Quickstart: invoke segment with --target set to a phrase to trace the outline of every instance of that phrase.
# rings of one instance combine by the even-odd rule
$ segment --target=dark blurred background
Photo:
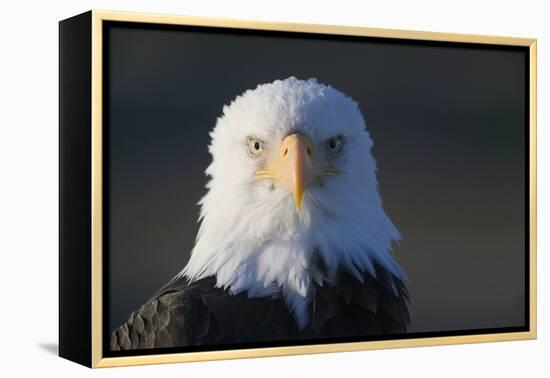
[[[237,94],[263,83],[292,76],[305,79],[313,77],[348,94],[359,103],[375,144],[373,152],[378,163],[380,189],[385,209],[404,237],[394,254],[410,277],[412,332],[524,326],[525,238],[525,56],[522,51],[493,47],[480,48],[428,43],[391,43],[379,40],[365,41],[302,38],[297,36],[199,32],[191,30],[120,26],[108,28],[108,131],[110,167],[109,188],[108,290],[109,328],[114,329],[186,264],[195,239],[199,209],[196,204],[205,192],[208,136],[222,110]]]

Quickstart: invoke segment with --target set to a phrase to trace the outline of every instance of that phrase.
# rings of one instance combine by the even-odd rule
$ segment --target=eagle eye
[[[340,136],[330,138],[327,142],[327,148],[329,152],[334,153],[338,153],[342,151],[343,147],[343,138]]]
[[[263,152],[265,143],[261,140],[253,137],[248,137],[247,140],[248,151],[250,155],[255,156],[257,156]]]

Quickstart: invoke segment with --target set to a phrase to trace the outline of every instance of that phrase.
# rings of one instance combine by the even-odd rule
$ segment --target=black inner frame
[[[523,52],[525,65],[525,100],[524,130],[525,152],[524,161],[525,173],[525,261],[524,326],[441,331],[433,332],[419,332],[399,334],[304,340],[285,340],[269,342],[221,344],[212,345],[113,351],[109,349],[110,333],[109,328],[104,326],[109,324],[109,284],[109,258],[103,258],[102,275],[103,284],[102,295],[103,340],[102,351],[103,357],[116,357],[224,350],[261,348],[338,343],[349,342],[392,340],[454,336],[493,334],[517,332],[528,332],[530,328],[530,190],[530,62],[529,47],[471,43],[411,40],[394,38],[353,36],[276,31],[253,30],[219,27],[156,24],[119,21],[102,21],[103,40],[102,45],[103,59],[102,128],[107,131],[110,107],[109,86],[109,27],[123,25],[128,28],[170,30],[184,32],[197,31],[216,34],[230,33],[240,35],[253,35],[267,37],[281,36],[305,39],[315,39],[339,41],[365,41],[388,44],[398,44],[463,48],[509,50]],[[108,257],[109,224],[110,216],[109,179],[110,175],[109,144],[109,132],[103,132],[103,154],[102,158],[103,178],[103,238],[102,245],[103,253]]]

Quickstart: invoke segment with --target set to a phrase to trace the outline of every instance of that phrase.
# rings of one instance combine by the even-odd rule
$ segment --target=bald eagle
[[[385,212],[377,189],[376,164],[371,152],[373,143],[357,103],[341,92],[314,79],[302,80],[292,77],[260,85],[236,97],[223,111],[210,135],[212,162],[205,172],[209,177],[206,194],[200,201],[200,227],[190,259],[184,268],[111,334],[110,350],[119,350],[295,340],[309,340],[405,333],[409,323],[407,281],[406,274],[392,256],[392,243],[400,239],[400,234]]]

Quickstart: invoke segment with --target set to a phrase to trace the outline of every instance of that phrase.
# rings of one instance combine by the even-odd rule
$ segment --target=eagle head
[[[234,294],[246,292],[249,297],[282,296],[300,328],[308,323],[307,309],[317,285],[336,284],[337,271],[344,270],[360,280],[367,274],[376,275],[374,264],[380,265],[399,278],[403,278],[405,274],[391,256],[392,241],[400,239],[399,233],[383,210],[382,202],[377,189],[376,164],[371,152],[373,143],[357,103],[341,92],[314,79],[302,80],[292,77],[259,86],[236,97],[223,111],[210,135],[212,161],[206,172],[210,179],[207,185],[207,192],[200,202],[200,228],[189,262],[180,273],[191,281],[215,275],[217,284]]]

